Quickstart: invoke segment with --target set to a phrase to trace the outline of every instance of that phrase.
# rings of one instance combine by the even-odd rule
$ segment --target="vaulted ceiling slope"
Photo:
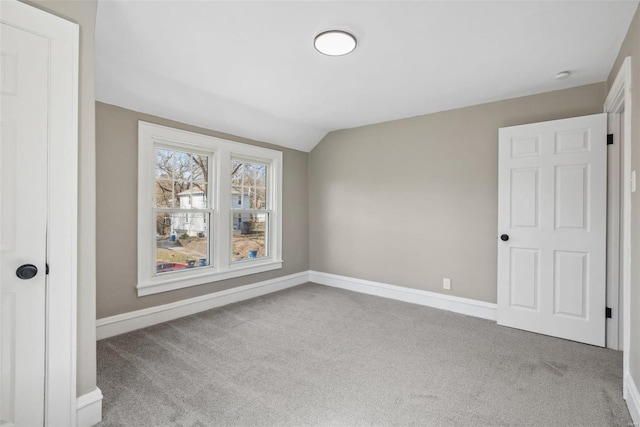
[[[309,152],[329,131],[605,81],[639,2],[634,1],[504,2],[465,1],[449,2],[350,1],[247,2],[187,1],[101,1],[98,8],[96,39],[96,97],[100,101],[228,133]],[[357,36],[358,45],[354,53],[341,57],[322,56],[312,47],[315,34],[333,28],[348,30]],[[554,80],[557,71],[570,70],[573,76],[565,80]]]

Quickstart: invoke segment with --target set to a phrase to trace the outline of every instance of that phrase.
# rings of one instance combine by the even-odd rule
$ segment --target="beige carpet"
[[[495,322],[313,284],[308,284],[248,301],[230,305],[98,342],[98,385],[104,394],[103,426],[117,426],[316,425],[321,426],[402,425],[437,426],[626,426],[632,423],[621,394],[622,353],[497,326]]]

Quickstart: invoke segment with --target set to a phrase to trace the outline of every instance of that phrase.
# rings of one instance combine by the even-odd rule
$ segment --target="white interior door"
[[[49,40],[41,36],[3,22],[0,29],[0,211],[0,298],[1,344],[0,425],[35,426],[44,424],[45,374],[45,336],[47,204],[47,165],[49,78]]]
[[[498,294],[498,324],[600,346],[605,346],[606,250],[606,184],[607,149],[606,143],[607,115],[603,114],[504,128],[499,130],[499,187]]]

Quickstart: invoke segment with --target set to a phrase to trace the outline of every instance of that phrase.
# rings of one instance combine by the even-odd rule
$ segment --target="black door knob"
[[[501,240],[504,241],[508,241],[509,239],[509,235],[505,234],[502,234],[500,237]]]
[[[16,276],[21,279],[26,280],[30,279],[36,276],[38,272],[38,270],[36,266],[31,264],[25,264],[21,266],[16,270]]]

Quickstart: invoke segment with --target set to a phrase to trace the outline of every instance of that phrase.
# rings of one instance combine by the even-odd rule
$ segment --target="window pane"
[[[186,213],[157,213],[156,218],[156,273],[160,273],[209,266],[210,258],[208,254],[209,242],[209,225],[210,218],[208,213]]]
[[[242,209],[243,205],[242,200],[243,202],[242,192],[243,190],[241,186],[232,186],[232,190],[231,194],[232,200],[231,205],[232,209]]]
[[[208,157],[192,153],[161,148],[156,148],[156,207],[185,208],[208,208],[206,183],[208,178]]]
[[[165,149],[157,148],[156,151],[156,178],[160,178],[173,179],[174,162],[173,161],[173,151]]]
[[[242,180],[243,176],[242,174],[244,170],[244,162],[238,161],[236,160],[232,160],[232,169],[231,167],[232,175],[231,173],[232,179],[232,185],[237,186],[241,186],[242,184]]]
[[[195,183],[197,184],[192,184],[192,186],[177,194],[178,203],[176,207],[183,208],[203,209],[208,207],[207,204],[207,188],[206,184],[199,184]]]
[[[192,182],[200,182],[205,183],[208,179],[208,156],[200,155],[192,155]]]
[[[203,209],[208,207],[207,202],[207,185],[203,183],[193,183],[182,181],[159,180],[159,178],[156,182],[156,207],[161,208],[186,208]]]
[[[232,196],[231,205],[232,209],[267,209],[267,170],[268,166],[264,164],[236,159],[232,161]]]
[[[257,214],[245,213],[235,213],[233,216],[233,249],[232,260],[235,261],[267,257],[267,252],[266,231],[268,223],[268,213]]]
[[[156,207],[166,207],[171,208],[176,206],[176,189],[173,181],[161,179],[156,179],[155,185],[156,201]]]

